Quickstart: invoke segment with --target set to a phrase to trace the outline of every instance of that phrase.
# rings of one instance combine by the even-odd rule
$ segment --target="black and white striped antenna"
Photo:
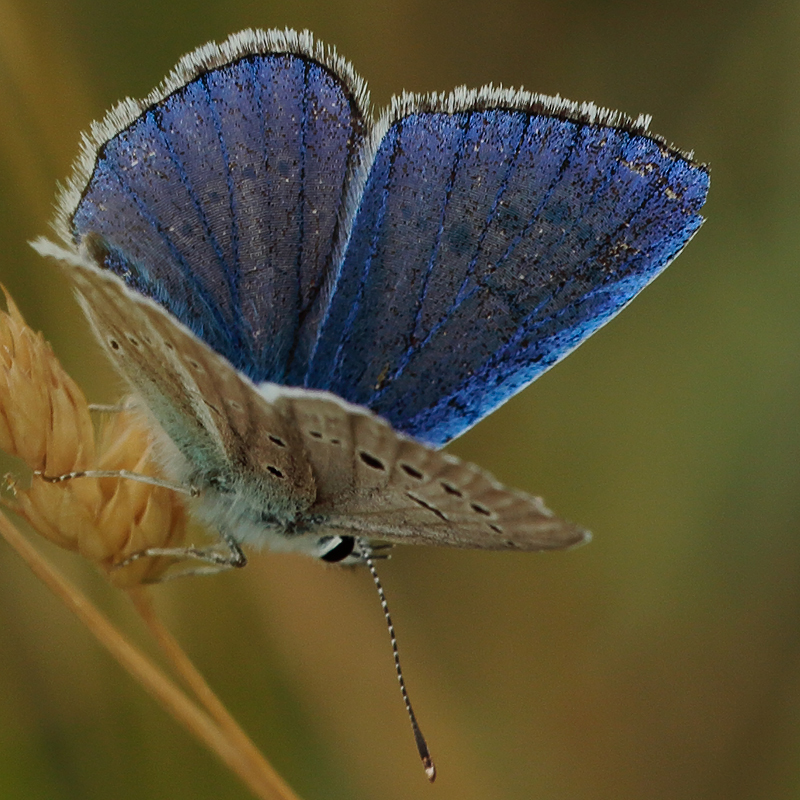
[[[418,724],[404,681],[395,631],[382,584],[376,570],[369,545],[366,541],[359,539],[358,542],[361,556],[370,572],[377,591],[389,632],[396,674],[404,704],[411,724],[416,745],[427,777],[430,782],[434,782],[436,775],[436,769],[425,739]]]

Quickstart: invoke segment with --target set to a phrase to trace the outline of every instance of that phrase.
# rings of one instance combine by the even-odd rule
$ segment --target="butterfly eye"
[[[336,563],[343,560],[352,554],[355,546],[355,540],[352,536],[334,537],[324,537],[319,540],[319,544],[322,549],[320,559],[329,563]]]

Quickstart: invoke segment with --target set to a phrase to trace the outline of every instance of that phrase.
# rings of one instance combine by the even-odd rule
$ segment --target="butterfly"
[[[124,100],[88,132],[71,178],[59,197],[55,227],[62,244],[40,239],[33,246],[60,261],[98,338],[150,419],[172,487],[193,494],[193,512],[219,533],[227,551],[188,549],[143,551],[204,559],[217,567],[245,565],[244,544],[299,551],[329,562],[366,563],[373,577],[391,635],[397,677],[427,777],[437,774],[405,690],[394,631],[372,556],[380,544],[411,543],[498,550],[562,549],[587,541],[588,532],[553,515],[538,498],[503,487],[490,475],[439,450],[519,391],[613,317],[675,258],[698,229],[709,184],[708,169],[647,131],[649,119],[499,87],[396,97],[376,121],[371,114],[366,86],[347,62],[303,31],[245,31],[186,55],[158,89],[142,101]]]
[[[301,551],[326,561],[352,563],[371,542],[424,544],[497,550],[540,550],[570,547],[588,539],[586,530],[556,517],[535,497],[503,487],[487,473],[439,450],[519,391],[613,317],[679,253],[699,227],[709,181],[708,169],[647,131],[648,117],[631,118],[593,106],[501,88],[397,96],[376,121],[371,114],[366,86],[348,63],[304,31],[245,31],[189,54],[148,98],[120,102],[86,137],[72,177],[60,195],[55,228],[62,243],[35,242],[40,252],[60,259],[95,333],[164,440],[165,469],[178,484],[193,487],[195,514],[218,531],[231,550],[230,563],[243,564],[242,544]]]

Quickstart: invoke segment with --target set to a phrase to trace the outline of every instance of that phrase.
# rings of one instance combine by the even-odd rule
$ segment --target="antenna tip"
[[[434,783],[436,776],[436,769],[434,764],[430,756],[423,757],[423,764],[426,775],[430,783]]]

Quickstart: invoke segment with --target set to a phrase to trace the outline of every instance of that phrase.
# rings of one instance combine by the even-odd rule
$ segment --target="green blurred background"
[[[185,0],[0,0],[0,275],[34,327],[43,330],[93,401],[111,401],[118,391],[57,271],[27,248],[26,241],[47,231],[56,181],[67,176],[82,130],[119,98],[146,94],[185,51],[248,26],[309,28],[345,55],[368,81],[378,109],[400,90],[428,91],[496,82],[654,116],[653,129],[713,166],[707,223],[679,260],[620,317],[565,361],[451,447],[512,485],[543,495],[552,508],[594,530],[594,543],[575,552],[531,555],[400,549],[382,571],[397,627],[410,691],[440,769],[436,787],[426,785],[397,691],[385,627],[369,576],[286,556],[258,555],[246,571],[156,587],[159,610],[236,716],[303,799],[586,800],[800,798],[800,230],[800,6],[796,2],[476,0],[327,0],[192,2]],[[0,542],[0,798],[241,798],[247,791],[141,691]],[[125,600],[77,557],[41,547],[136,639],[147,642]]]

